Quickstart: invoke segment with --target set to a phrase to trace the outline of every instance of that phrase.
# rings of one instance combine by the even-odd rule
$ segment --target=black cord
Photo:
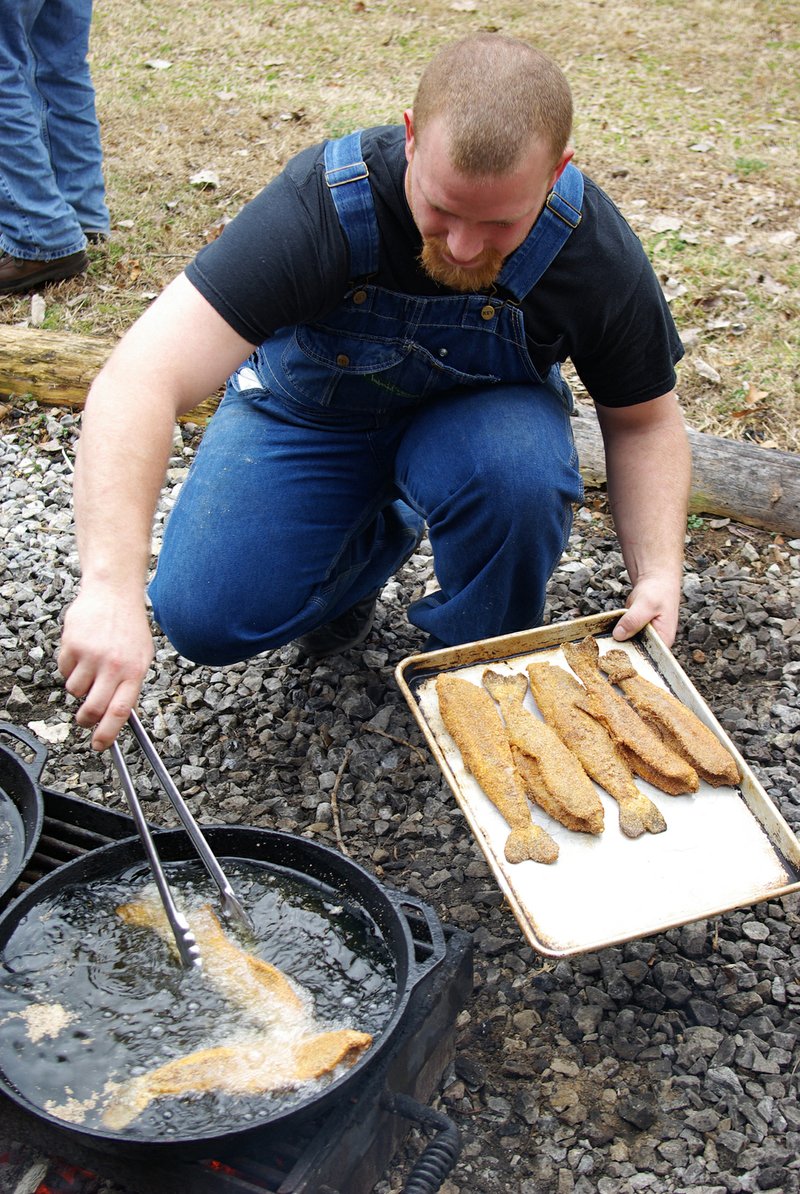
[[[403,1194],[437,1194],[443,1182],[453,1168],[460,1152],[461,1142],[457,1127],[445,1114],[420,1103],[406,1095],[399,1093],[384,1095],[383,1104],[390,1110],[425,1127],[436,1129],[437,1134],[427,1146],[415,1164],[403,1189]]]

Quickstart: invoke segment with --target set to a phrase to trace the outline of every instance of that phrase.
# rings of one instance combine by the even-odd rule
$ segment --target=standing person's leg
[[[334,619],[381,586],[408,554],[422,525],[396,498],[392,480],[393,437],[373,430],[369,416],[349,420],[283,406],[263,390],[236,391],[229,385],[226,397],[207,428],[199,452],[168,521],[150,594],[156,621],[180,653],[197,662],[219,665],[235,662],[285,644]]]
[[[7,291],[34,284],[42,271],[18,269],[8,262],[54,263],[53,268],[45,271],[47,280],[80,272],[88,263],[84,253],[85,239],[76,214],[59,191],[47,148],[42,139],[39,101],[31,92],[35,66],[27,37],[43,6],[43,0],[0,0],[0,252],[7,255],[0,260],[0,291]],[[59,273],[58,262],[63,264],[64,273]]]
[[[409,611],[410,620],[441,644],[456,644],[517,631],[541,624],[546,586],[566,544],[571,527],[573,503],[582,499],[582,487],[571,430],[566,390],[559,396],[551,386],[498,387],[489,390],[459,392],[425,407],[407,429],[397,455],[396,478],[401,492],[427,519],[439,590],[416,602]]]
[[[42,102],[43,139],[48,150],[59,191],[75,212],[81,228],[86,232],[107,233],[111,222],[106,204],[100,131],[96,112],[95,95],[87,56],[92,15],[92,0],[46,0],[31,32],[30,41],[36,64],[35,85]]]

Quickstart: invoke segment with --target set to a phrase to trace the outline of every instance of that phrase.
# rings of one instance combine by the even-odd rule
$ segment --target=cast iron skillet
[[[367,1052],[345,1074],[304,1101],[248,1122],[246,1126],[221,1126],[218,1132],[177,1135],[164,1139],[86,1127],[59,1119],[29,1101],[6,1076],[6,1061],[0,1046],[0,1089],[25,1110],[96,1149],[131,1156],[152,1156],[155,1150],[168,1150],[170,1157],[191,1158],[225,1155],[261,1131],[278,1128],[282,1131],[341,1102],[349,1089],[363,1077],[366,1070],[379,1064],[384,1052],[400,1026],[416,986],[445,958],[446,948],[442,927],[425,905],[406,894],[387,890],[361,866],[321,844],[289,834],[250,827],[203,826],[209,844],[217,857],[259,861],[288,870],[294,880],[313,885],[318,882],[334,890],[337,897],[360,909],[378,925],[396,968],[396,991],[393,1012]],[[22,918],[35,911],[39,903],[56,895],[68,885],[88,883],[117,876],[146,857],[137,836],[91,851],[39,880],[12,903],[0,917],[0,965],[8,942]],[[158,831],[155,838],[160,856],[165,862],[196,858],[185,830]],[[425,919],[432,944],[427,958],[417,959],[408,916]]]
[[[25,731],[9,723],[0,722],[0,792],[11,805],[11,815],[18,814],[21,825],[14,819],[9,840],[4,848],[8,851],[7,864],[0,873],[0,908],[8,901],[10,891],[28,864],[37,846],[42,829],[44,810],[39,779],[47,757],[47,751],[43,744]],[[2,740],[5,735],[27,746],[33,754],[32,761],[26,761]]]

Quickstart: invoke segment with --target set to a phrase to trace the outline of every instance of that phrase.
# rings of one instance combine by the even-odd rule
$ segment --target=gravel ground
[[[800,1053],[800,898],[791,896],[613,948],[554,962],[528,949],[393,680],[394,666],[421,646],[422,635],[405,620],[404,608],[431,578],[430,551],[425,543],[382,593],[376,625],[363,648],[310,669],[292,646],[227,670],[192,666],[161,641],[141,706],[163,754],[201,820],[273,826],[337,845],[331,797],[338,778],[338,827],[350,856],[431,904],[442,919],[474,933],[475,998],[459,1020],[457,1057],[439,1098],[462,1132],[464,1150],[443,1192],[572,1193],[800,1191]],[[794,830],[800,825],[799,544],[746,527],[708,521],[690,530],[682,629],[674,651]],[[83,733],[70,730],[71,710],[54,672],[59,618],[78,581],[69,500],[75,416],[30,405],[6,412],[0,449],[0,718],[35,727],[49,739],[45,783],[111,807],[122,807],[108,759],[91,753]],[[623,571],[601,495],[592,494],[578,516],[570,549],[553,579],[549,616],[557,621],[621,605],[625,591]],[[178,431],[159,526],[191,460],[197,429]],[[377,1194],[398,1192],[421,1141],[413,1138]],[[151,820],[170,824],[161,805],[144,804]]]

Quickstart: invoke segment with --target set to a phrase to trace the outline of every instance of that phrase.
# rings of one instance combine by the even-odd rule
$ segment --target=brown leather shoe
[[[70,255],[55,260],[27,260],[14,257],[6,253],[0,252],[0,294],[8,294],[31,291],[44,284],[69,278],[85,272],[89,265],[89,259],[85,251],[81,250]]]

